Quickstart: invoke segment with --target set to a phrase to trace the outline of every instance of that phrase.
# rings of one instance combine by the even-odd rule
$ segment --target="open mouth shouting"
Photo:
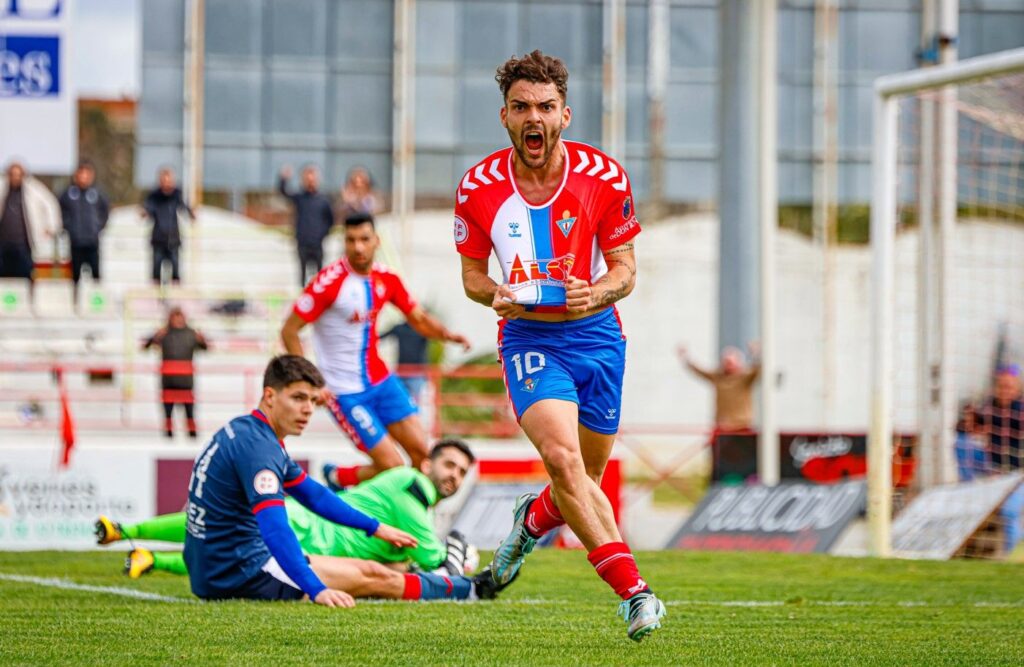
[[[531,130],[524,131],[524,145],[529,156],[534,159],[542,158],[544,152],[545,138],[541,130]]]

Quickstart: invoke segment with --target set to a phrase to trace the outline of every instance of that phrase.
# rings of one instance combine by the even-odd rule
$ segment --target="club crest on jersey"
[[[539,382],[539,380],[527,377],[524,381],[522,386],[522,390],[528,393],[532,393],[536,387]]]
[[[454,239],[457,244],[463,244],[468,238],[469,234],[468,227],[464,220],[458,216],[455,216],[454,221]]]
[[[518,231],[520,228],[520,223],[516,222],[508,222],[509,232],[509,238],[521,238],[523,234]]]
[[[623,201],[622,210],[622,216],[624,220],[628,220],[632,213],[632,206],[631,197],[627,196]]]
[[[563,212],[562,218],[555,222],[565,238],[568,238],[570,232],[576,220],[576,217],[570,217],[570,212],[567,210]]]
[[[508,279],[511,287],[535,281],[556,284],[564,283],[570,275],[575,261],[575,255],[570,253],[558,258],[531,260],[524,262],[518,254],[514,258]]]

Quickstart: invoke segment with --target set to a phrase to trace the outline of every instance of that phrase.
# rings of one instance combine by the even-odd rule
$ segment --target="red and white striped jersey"
[[[564,140],[565,168],[561,185],[548,201],[538,205],[529,204],[520,194],[512,174],[512,146],[495,152],[466,172],[457,190],[454,226],[455,241],[458,252],[471,258],[484,259],[493,251],[502,268],[504,279],[516,296],[517,302],[536,312],[565,312],[565,281],[571,275],[593,283],[608,271],[602,252],[626,243],[640,232],[627,173],[618,163],[593,146]]]
[[[369,276],[354,272],[346,258],[342,258],[323,269],[309,284],[294,304],[293,312],[306,322],[313,324],[313,339],[318,365],[330,390],[338,395],[362,392],[386,379],[390,372],[378,355],[376,323],[378,315],[385,303],[392,303],[407,316],[417,305],[408,293],[399,276],[380,264],[374,263]]]

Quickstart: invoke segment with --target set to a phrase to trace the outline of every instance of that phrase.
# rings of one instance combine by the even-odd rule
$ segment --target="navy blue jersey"
[[[267,507],[284,505],[284,490],[302,482],[307,476],[290,457],[263,414],[257,410],[248,415],[235,418],[217,433],[195,460],[189,484],[188,516],[184,553],[193,593],[200,597],[218,596],[239,589],[259,573],[272,556],[259,531],[256,514]]]

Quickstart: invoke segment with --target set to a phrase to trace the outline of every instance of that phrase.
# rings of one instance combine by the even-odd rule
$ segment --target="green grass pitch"
[[[615,616],[617,600],[591,570],[582,552],[539,550],[530,557],[519,580],[498,601],[470,604],[361,601],[354,610],[332,610],[301,603],[193,603],[186,578],[154,573],[134,583],[120,574],[121,553],[0,553],[0,665],[90,664],[315,665],[475,665],[880,664],[903,665],[1024,664],[1024,565],[965,561],[942,563],[759,554],[642,553],[637,556],[644,575],[669,607],[664,627],[639,646],[626,638],[624,623]],[[70,590],[11,580],[9,575],[42,577],[89,586],[124,588],[174,597],[182,602],[142,600],[91,590]]]

